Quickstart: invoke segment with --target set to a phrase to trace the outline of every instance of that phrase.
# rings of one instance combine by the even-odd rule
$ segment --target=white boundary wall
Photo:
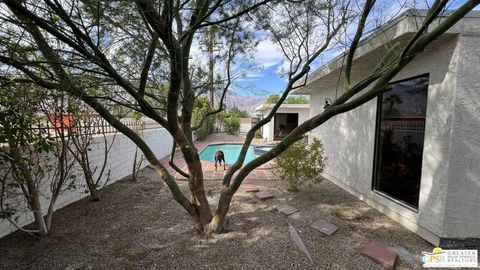
[[[123,134],[117,133],[114,143],[109,153],[108,164],[102,181],[106,181],[106,172],[111,169],[109,185],[127,176],[131,175],[133,166],[133,161],[136,148],[135,144]],[[163,128],[148,130],[143,131],[143,136],[146,142],[159,159],[168,156],[170,153],[173,141],[171,135]],[[84,191],[87,190],[82,172],[78,164],[75,164],[74,173],[76,176],[75,184],[76,188],[64,191],[58,198],[55,209],[57,210],[90,195]],[[94,166],[102,166],[104,155],[103,137],[94,138],[92,145],[91,161]],[[16,228],[6,220],[0,219],[0,238],[16,231]],[[29,211],[25,212],[17,213],[18,219],[17,224],[22,227],[33,222],[33,215]],[[42,192],[41,197],[42,209],[46,212],[51,194],[50,194],[47,182],[40,188]],[[114,135],[108,135],[107,138],[110,143]],[[12,198],[18,202],[22,202],[23,198]],[[148,162],[144,160],[142,167],[146,166]],[[137,159],[142,155],[140,149]],[[55,222],[55,213],[53,217],[53,222]]]

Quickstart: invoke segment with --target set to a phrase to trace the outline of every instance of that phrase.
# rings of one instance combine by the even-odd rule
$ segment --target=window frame
[[[373,166],[371,187],[371,191],[381,196],[386,199],[402,206],[416,213],[419,211],[419,207],[416,207],[400,199],[394,197],[385,192],[376,189],[375,187],[378,180],[377,169],[378,169],[379,149],[380,130],[381,126],[382,106],[383,96],[385,92],[381,92],[377,97],[377,104],[375,122],[376,120],[375,126],[374,151]],[[430,85],[430,73],[424,73],[419,75],[399,80],[389,82],[388,85],[391,85],[399,83],[424,77],[428,77],[427,98],[427,107],[428,105],[428,89]],[[425,123],[427,118],[427,113],[425,113]],[[425,146],[425,138],[424,136],[423,147]],[[421,191],[421,184],[420,185],[419,194]],[[423,168],[423,161],[422,163],[422,170]],[[421,183],[421,177],[419,182]]]

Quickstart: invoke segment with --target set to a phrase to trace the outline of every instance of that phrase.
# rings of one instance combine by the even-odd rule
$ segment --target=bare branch
[[[176,166],[174,162],[174,158],[176,150],[176,143],[177,142],[173,141],[172,149],[171,151],[169,165],[176,171],[180,174],[188,179],[190,177],[188,173],[186,173]]]
[[[345,83],[345,87],[348,91],[351,81],[351,71],[353,59],[356,50],[363,33],[366,23],[366,21],[376,1],[377,0],[367,0],[364,5],[364,6],[356,31],[355,35],[351,43],[347,57],[346,63],[344,71]]]

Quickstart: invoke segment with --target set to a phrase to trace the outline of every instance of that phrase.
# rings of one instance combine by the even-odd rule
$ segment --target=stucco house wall
[[[358,197],[435,245],[439,245],[442,240],[453,238],[480,238],[480,145],[480,80],[478,76],[480,72],[479,21],[477,17],[473,16],[459,22],[455,27],[428,47],[426,51],[415,59],[391,81],[396,81],[429,73],[428,95],[419,205],[418,211],[408,208],[381,194],[372,190],[374,163],[375,137],[377,102],[376,98],[351,111],[334,117],[321,126],[311,131],[309,135],[321,139],[325,148],[325,155],[328,159],[325,173],[325,177]],[[334,99],[342,93],[343,89],[335,89],[339,73],[335,62],[316,73],[316,79],[312,79],[306,88],[296,93],[311,95],[311,106],[310,115],[314,116],[322,112],[325,98]],[[383,42],[375,40],[364,45],[353,65],[354,82],[360,80],[376,62],[379,49],[374,48]],[[385,36],[391,33],[391,38],[401,39],[411,29],[414,19],[407,17],[391,27]],[[368,51],[364,46],[371,46]]]
[[[459,36],[458,43],[459,62],[457,67],[456,92],[454,102],[453,121],[450,158],[450,167],[448,180],[444,226],[444,236],[452,238],[463,238],[467,237],[480,238],[480,131],[480,45],[480,34],[477,27],[477,31],[467,32]]]

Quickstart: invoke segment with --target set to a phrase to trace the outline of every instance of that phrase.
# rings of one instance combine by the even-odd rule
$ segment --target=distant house
[[[328,162],[324,176],[435,245],[446,247],[480,245],[480,17],[480,13],[473,11],[434,42],[391,81],[392,90],[349,112],[336,116],[308,134],[322,140]],[[421,17],[411,12],[407,12],[369,36],[358,49],[355,55],[352,74],[357,82],[372,70],[383,53],[387,39],[393,44],[398,42],[404,46],[415,30]],[[337,84],[344,56],[341,55],[314,73],[305,87],[298,90],[296,94],[310,94],[311,105],[310,116],[317,115],[324,110],[324,101],[340,95],[344,89],[338,89]]]
[[[282,104],[275,114],[272,120],[268,123],[262,127],[262,137],[269,141],[280,140],[300,124],[309,118],[310,104]],[[260,105],[256,106],[255,111],[256,114],[259,119],[263,119],[270,113],[272,108],[275,104],[261,103]]]

